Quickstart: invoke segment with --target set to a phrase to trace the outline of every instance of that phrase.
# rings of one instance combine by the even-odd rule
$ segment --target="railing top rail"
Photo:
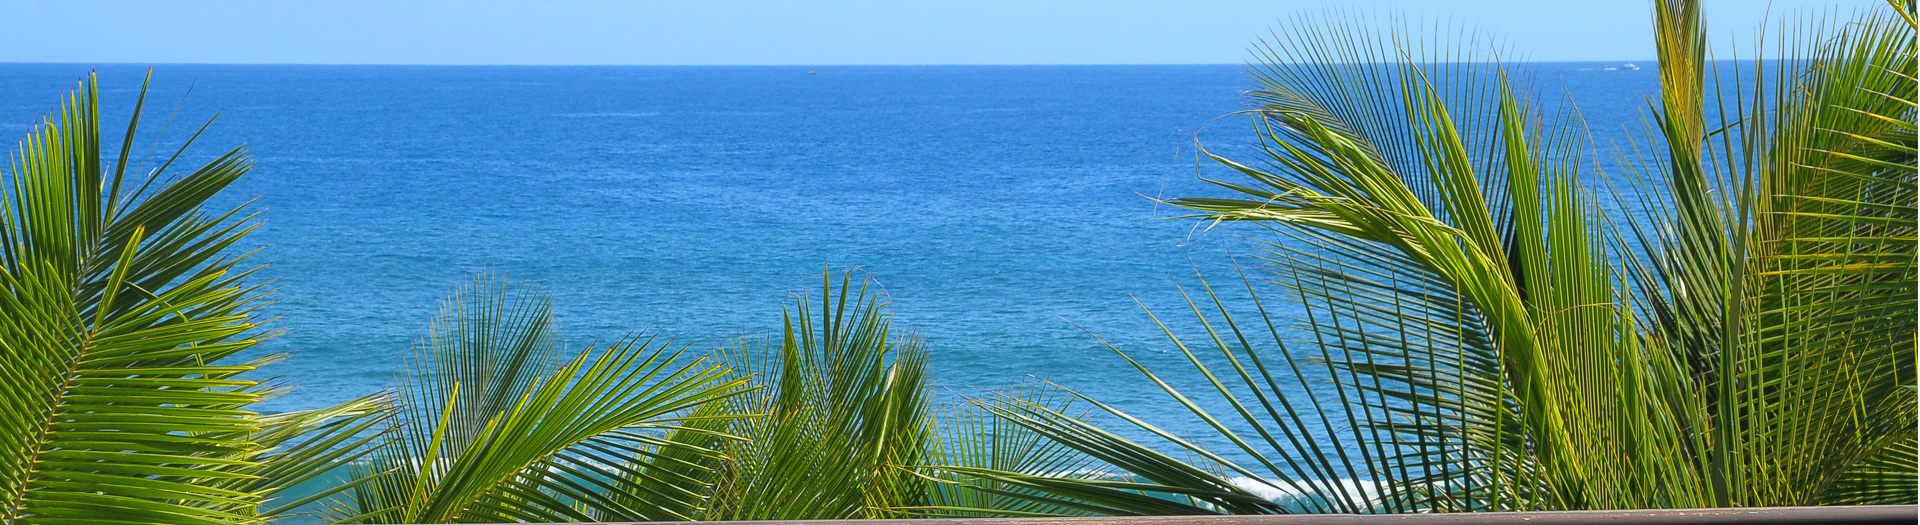
[[[1186,516],[1063,518],[974,518],[952,519],[820,520],[704,522],[700,525],[1122,525],[1297,525],[1320,524],[1347,525],[1615,525],[1636,524],[1659,525],[1913,525],[1920,519],[1920,508],[1913,505],[1885,505],[1881,506],[1849,506],[1578,511],[1427,514],[1330,515]],[[601,525],[687,525],[683,522],[600,524]]]

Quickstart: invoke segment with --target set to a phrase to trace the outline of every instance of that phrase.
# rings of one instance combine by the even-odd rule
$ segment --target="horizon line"
[[[918,64],[896,63],[848,64],[585,64],[467,63],[355,63],[333,62],[123,62],[113,61],[91,62],[57,61],[0,61],[0,65],[154,66],[331,66],[354,67],[771,67],[802,68],[864,67],[1063,67],[1067,66],[1090,67],[1169,66],[1251,66],[1253,62],[1175,63],[932,63]],[[1603,60],[1532,60],[1501,62],[1507,64],[1585,63],[1631,63],[1636,62],[1657,63],[1657,59],[1607,59]]]

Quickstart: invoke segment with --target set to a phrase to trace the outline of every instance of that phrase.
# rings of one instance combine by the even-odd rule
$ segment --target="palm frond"
[[[238,481],[233,488],[261,493],[264,499],[260,516],[271,520],[309,512],[301,509],[356,487],[355,479],[337,479],[340,474],[352,470],[352,466],[383,446],[392,438],[390,420],[393,415],[393,400],[389,393],[376,393],[327,407],[258,416],[263,428],[247,437],[263,450],[254,460],[260,464],[256,478]],[[302,494],[296,498],[283,497],[283,493]],[[312,489],[295,488],[303,486],[318,486]]]
[[[587,348],[566,362],[557,362],[549,299],[535,289],[510,287],[503,281],[483,276],[448,299],[402,382],[395,440],[357,465],[356,477],[369,480],[331,503],[337,521],[378,523],[531,522],[586,521],[601,513],[638,513],[625,502],[663,481],[632,465],[631,459],[686,452],[710,457],[720,453],[662,437],[686,422],[689,412],[744,392],[745,380],[728,378],[727,367],[700,359],[682,360],[682,352],[647,338],[629,338],[603,348]]]
[[[1024,487],[1032,483],[999,481],[993,477],[1001,474],[1039,478],[1069,478],[1099,476],[1108,469],[1092,458],[1028,428],[994,414],[988,407],[995,402],[1042,407],[1051,412],[1072,413],[1072,398],[1063,391],[1044,384],[1026,384],[984,399],[969,399],[946,410],[936,418],[939,457],[926,458],[931,464],[915,469],[931,483],[925,506],[903,510],[930,517],[1058,516],[1082,516],[1091,514],[1083,501],[1069,505],[1050,502],[1043,493]],[[1088,416],[1083,410],[1075,418]]]
[[[251,168],[244,150],[237,148],[178,178],[163,167],[130,180],[127,165],[141,107],[137,103],[117,160],[110,166],[102,161],[97,81],[90,77],[22,143],[0,190],[0,362],[0,522],[249,523],[261,521],[257,508],[270,490],[246,482],[263,477],[259,458],[267,450],[249,437],[269,424],[247,408],[260,397],[256,382],[238,377],[261,362],[221,364],[266,337],[251,314],[265,294],[247,282],[246,256],[228,254],[256,224],[243,208],[209,212],[204,204]]]
[[[830,272],[823,272],[819,296],[803,295],[783,315],[783,327],[778,340],[744,340],[725,351],[738,376],[763,387],[755,392],[728,400],[719,411],[746,416],[713,428],[744,439],[718,441],[684,434],[711,430],[690,428],[678,431],[668,439],[706,442],[725,453],[711,476],[704,477],[686,461],[656,460],[648,465],[654,469],[679,465],[685,479],[696,479],[712,488],[710,499],[692,515],[701,520],[844,519],[896,516],[906,508],[925,507],[929,483],[908,469],[926,462],[935,445],[927,386],[927,353],[919,338],[894,332],[886,296],[869,290],[870,281],[863,278],[856,288],[851,270],[835,285]]]

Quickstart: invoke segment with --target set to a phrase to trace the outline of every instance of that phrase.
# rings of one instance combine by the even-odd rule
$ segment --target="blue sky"
[[[1653,56],[1649,24],[1651,0],[1390,0],[1347,2],[1296,0],[1089,1],[765,0],[657,1],[560,0],[543,2],[395,0],[192,1],[0,0],[0,62],[399,64],[778,65],[905,64],[1141,64],[1245,62],[1247,45],[1289,16],[1340,9],[1404,14],[1415,20],[1448,21],[1488,30],[1531,60],[1647,60]],[[1832,8],[1885,8],[1880,0],[1707,0],[1709,23],[1721,42],[1747,44],[1762,20]]]

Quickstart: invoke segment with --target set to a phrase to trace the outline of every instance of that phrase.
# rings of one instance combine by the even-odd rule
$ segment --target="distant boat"
[[[807,74],[812,75],[817,75],[817,72],[815,71],[808,71]]]
[[[1626,70],[1639,70],[1640,67],[1632,63],[1627,63],[1619,67],[1619,69]]]

